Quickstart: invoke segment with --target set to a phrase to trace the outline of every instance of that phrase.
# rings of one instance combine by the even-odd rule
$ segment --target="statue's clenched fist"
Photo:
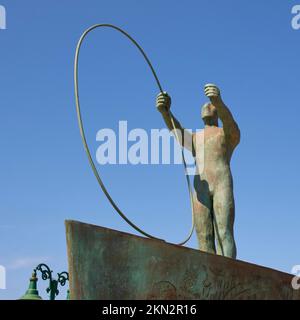
[[[158,94],[156,101],[156,106],[158,110],[162,113],[166,113],[169,112],[171,105],[171,97],[165,92],[163,93]]]
[[[211,100],[212,104],[219,102],[221,100],[220,91],[218,87],[216,85],[212,84],[206,84],[204,89],[205,93],[206,96]]]

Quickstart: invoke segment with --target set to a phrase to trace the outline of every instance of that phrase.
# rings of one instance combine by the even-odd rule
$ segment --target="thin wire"
[[[166,240],[160,239],[147,233],[141,229],[130,220],[126,216],[117,205],[110,195],[105,186],[97,170],[91,155],[87,142],[84,129],[81,113],[79,96],[78,75],[79,55],[81,46],[83,41],[89,32],[97,28],[102,27],[106,27],[114,29],[118,31],[128,38],[139,50],[142,55],[150,68],[152,73],[154,77],[160,92],[164,94],[162,87],[155,71],[150,61],[141,46],[126,32],[120,28],[116,26],[109,24],[96,24],[84,31],[79,40],[76,49],[74,67],[74,80],[75,92],[76,108],[79,127],[81,136],[85,151],[94,174],[102,190],[109,201],[113,207],[117,212],[129,225],[142,234],[147,237],[164,241]],[[184,155],[183,148],[181,148],[182,155],[184,166],[185,173],[187,180],[191,205],[192,215],[192,226],[189,234],[186,240],[182,241],[177,245],[184,245],[191,237],[193,233],[194,229],[194,215],[192,195],[191,186]],[[171,113],[169,113],[174,131],[175,137],[179,143],[179,140],[176,129],[173,117]]]

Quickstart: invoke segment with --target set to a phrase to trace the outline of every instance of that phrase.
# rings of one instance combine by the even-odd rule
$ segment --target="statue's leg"
[[[233,228],[235,212],[235,207],[233,193],[231,186],[225,186],[219,185],[214,192],[213,203],[214,228],[217,247],[217,254],[236,259],[236,247],[234,239],[234,232]]]
[[[203,187],[199,189],[197,188],[193,198],[194,218],[195,224],[195,228],[198,241],[198,246],[201,251],[212,253],[216,253],[215,247],[214,236],[214,231],[211,212],[212,210],[212,200],[207,188]]]

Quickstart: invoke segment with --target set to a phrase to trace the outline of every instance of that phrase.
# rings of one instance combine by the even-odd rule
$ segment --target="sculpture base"
[[[201,251],[167,243],[163,241],[145,238],[105,228],[73,221],[66,221],[66,226],[71,299],[107,300],[140,299],[300,299],[300,290],[293,290],[291,285],[292,275],[252,264],[202,252]]]

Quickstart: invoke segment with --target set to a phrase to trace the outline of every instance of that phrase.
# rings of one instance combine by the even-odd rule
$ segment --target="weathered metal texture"
[[[74,221],[66,221],[66,225],[71,299],[112,300],[121,299],[300,299],[300,291],[294,290],[291,285],[292,275],[263,267],[243,262],[156,240],[144,238],[126,233]]]

